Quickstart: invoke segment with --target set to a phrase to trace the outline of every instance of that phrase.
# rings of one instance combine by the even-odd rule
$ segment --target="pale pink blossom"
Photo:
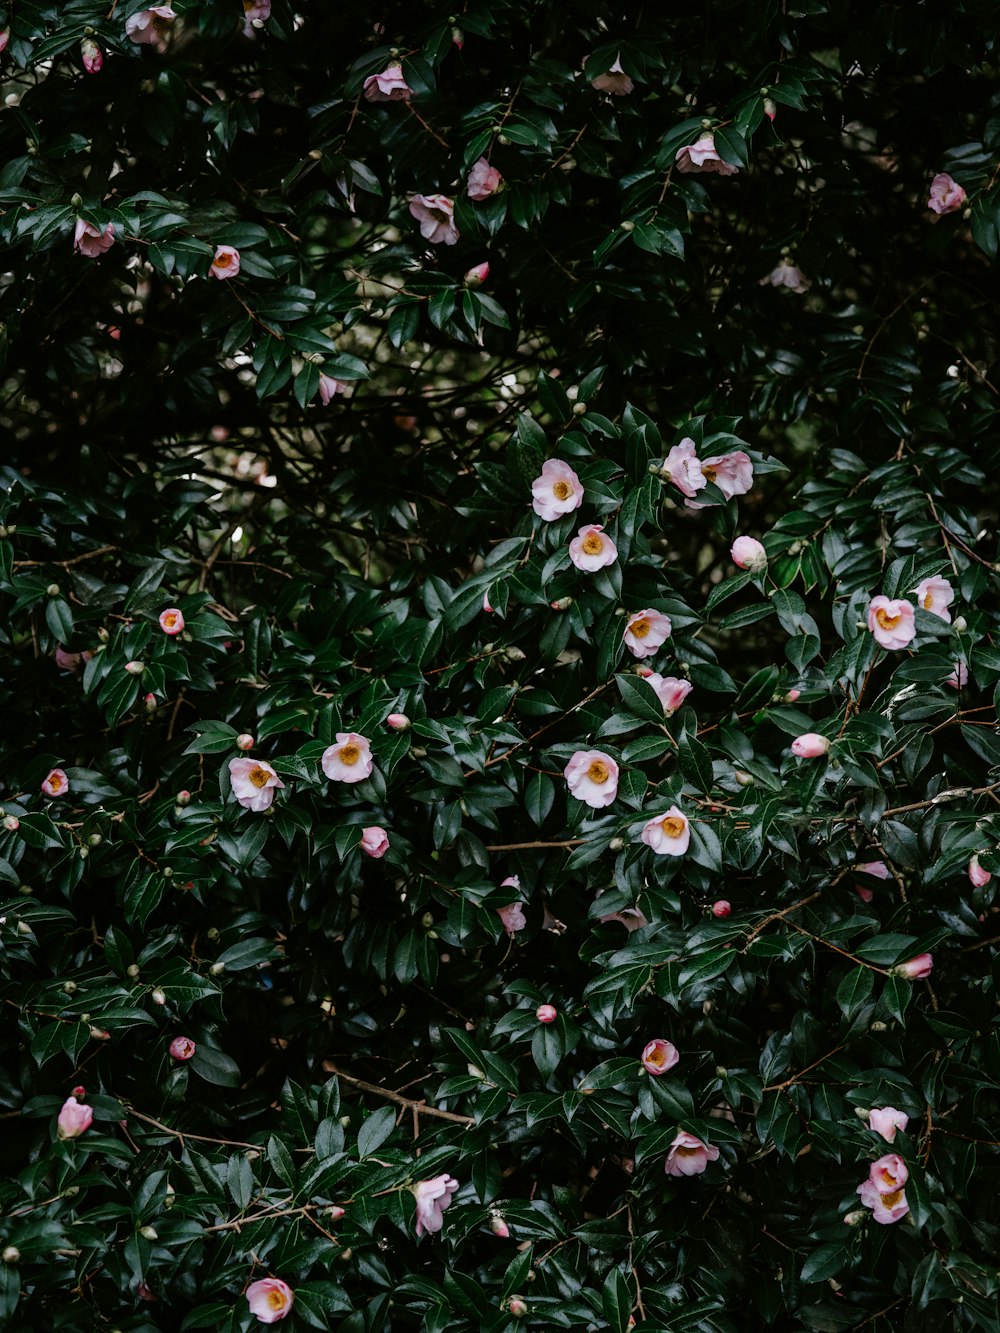
[[[166,35],[170,30],[173,21],[177,16],[174,10],[168,5],[159,5],[137,12],[126,19],[125,30],[128,37],[137,44],[149,44],[162,53],[167,49]]]
[[[869,1110],[868,1123],[869,1129],[879,1134],[890,1143],[894,1141],[895,1135],[900,1130],[905,1132],[909,1117],[904,1113],[893,1107],[882,1107]]]
[[[361,849],[365,854],[374,859],[379,859],[385,855],[390,845],[388,836],[385,830],[379,826],[363,827],[363,834],[360,844]]]
[[[245,1290],[250,1311],[261,1323],[272,1324],[284,1319],[291,1311],[294,1301],[294,1293],[291,1287],[281,1279],[273,1278],[264,1278],[253,1283]]]
[[[337,393],[343,394],[347,386],[346,382],[325,374],[321,373],[319,379],[319,394],[322,405],[327,407]]]
[[[467,182],[467,189],[468,197],[475,201],[481,201],[495,194],[503,186],[503,179],[500,172],[489,163],[486,158],[481,157],[475,162],[470,170]]]
[[[610,538],[603,534],[603,525],[589,524],[580,528],[576,537],[569,542],[570,559],[577,568],[585,572],[595,572],[614,563],[618,557],[616,545]]]
[[[664,677],[658,673],[643,671],[643,675],[647,682],[654,690],[662,706],[666,716],[672,715],[683,703],[694,688],[689,681],[670,676]]]
[[[671,634],[672,626],[670,619],[666,615],[651,608],[646,608],[631,615],[627,620],[624,632],[624,642],[634,656],[641,658],[654,655]]]
[[[727,900],[717,900],[712,906],[712,915],[718,918],[723,918],[729,916],[732,910],[731,905]]]
[[[826,755],[830,748],[830,742],[828,738],[816,733],[804,733],[793,740],[791,747],[792,752],[798,757],[813,758]]]
[[[571,794],[577,799],[596,809],[608,806],[615,800],[618,786],[619,767],[615,760],[605,753],[596,750],[580,751],[574,753],[564,770]]]
[[[885,1225],[898,1221],[910,1210],[905,1196],[905,1192],[901,1189],[887,1193],[880,1192],[869,1178],[855,1190],[864,1206],[872,1210],[874,1220],[879,1223]]]
[[[336,743],[328,747],[321,757],[321,766],[324,773],[330,780],[351,783],[357,783],[367,778],[373,770],[373,760],[368,739],[356,733],[336,733]]]
[[[941,576],[932,576],[921,581],[913,591],[917,598],[917,605],[928,612],[937,616],[950,624],[951,616],[948,607],[954,601],[955,593],[949,581]]]
[[[236,736],[235,742],[236,748],[245,752],[250,750],[254,747],[255,739],[250,733],[242,733]]]
[[[188,1061],[194,1056],[196,1049],[196,1044],[191,1038],[184,1036],[178,1036],[171,1041],[168,1048],[169,1054],[173,1059],[180,1061]]]
[[[751,458],[743,451],[735,451],[725,455],[708,458],[700,463],[702,474],[706,481],[711,482],[719,488],[727,500],[746,493],[753,487],[753,468]]]
[[[939,215],[946,215],[961,209],[967,198],[966,191],[948,173],[939,173],[933,178],[927,207]]]
[[[222,281],[236,276],[240,271],[240,255],[238,250],[228,245],[218,245],[214,257],[209,269],[209,276]]]
[[[912,641],[915,635],[915,613],[912,604],[904,599],[891,600],[880,594],[871,600],[867,613],[868,626],[879,645],[887,649],[902,649]]]
[[[869,1178],[877,1190],[883,1194],[892,1193],[904,1187],[908,1179],[908,1168],[899,1154],[891,1153],[883,1156],[870,1165]]]
[[[712,173],[728,176],[737,175],[740,168],[722,161],[716,149],[714,135],[711,131],[704,131],[694,144],[682,147],[675,155],[677,170],[682,173]]]
[[[103,54],[99,45],[92,38],[86,37],[81,40],[81,57],[85,71],[90,74],[95,74],[101,71],[103,64]]]
[[[477,288],[486,282],[490,271],[490,267],[489,263],[485,261],[471,268],[464,274],[463,283],[467,288]]]
[[[74,250],[87,257],[94,258],[108,251],[115,242],[114,225],[109,222],[102,228],[77,218],[74,234]]]
[[[41,784],[41,790],[46,794],[53,797],[66,795],[69,789],[69,782],[65,771],[60,768],[52,768]]]
[[[686,497],[693,498],[698,490],[702,489],[707,482],[698,458],[694,442],[691,438],[685,437],[669,451],[660,469],[660,475],[677,486]]]
[[[542,1004],[536,1010],[536,1018],[543,1024],[550,1024],[555,1021],[558,1016],[558,1012],[555,1007],[550,1004]]]
[[[91,1126],[94,1116],[93,1110],[90,1106],[79,1103],[72,1095],[64,1102],[57,1119],[57,1132],[60,1140],[79,1137]]]
[[[419,221],[421,234],[424,238],[434,244],[454,245],[459,240],[459,232],[454,220],[454,200],[440,194],[424,195],[418,194],[410,197],[409,210],[412,216]]]
[[[243,0],[244,16],[245,24],[263,23],[271,17],[272,0]]]
[[[768,564],[768,558],[763,544],[757,539],[747,536],[741,536],[736,538],[731,547],[730,555],[733,561],[739,568],[755,573],[765,570]]]
[[[518,901],[496,909],[504,929],[508,935],[512,935],[525,929],[527,924],[522,905]]]
[[[855,867],[857,871],[873,876],[884,881],[888,881],[891,877],[891,873],[883,861],[877,860],[871,862],[861,863],[857,863]]]
[[[656,855],[682,856],[688,849],[690,841],[690,827],[688,819],[677,806],[673,805],[663,814],[656,815],[646,823],[641,832],[641,841],[651,848]]]
[[[386,725],[391,729],[397,731],[404,731],[410,728],[411,724],[409,717],[402,713],[392,713],[386,719]]]
[[[365,98],[372,102],[409,101],[413,95],[412,89],[407,84],[400,62],[394,61],[389,64],[385,70],[378,74],[374,74],[365,79],[363,86]]]
[[[161,630],[169,636],[175,636],[181,633],[185,627],[185,620],[181,611],[177,608],[168,608],[161,613],[158,619]]]
[[[257,813],[267,810],[273,803],[275,791],[286,786],[269,763],[248,758],[235,758],[230,760],[228,766],[233,793],[240,805]]]
[[[576,473],[568,464],[558,459],[549,459],[543,464],[541,475],[532,482],[532,506],[535,513],[545,521],[553,521],[579,508],[584,499],[584,489]]]
[[[459,1189],[459,1183],[446,1173],[432,1179],[420,1181],[411,1187],[416,1201],[416,1233],[418,1238],[425,1233],[432,1234],[439,1232],[443,1226],[443,1212],[451,1203],[453,1194]]]
[[[620,63],[620,55],[616,57],[609,70],[599,75],[591,81],[591,86],[597,90],[616,96],[623,96],[632,93],[634,86],[633,80],[624,72]]]
[[[89,661],[93,656],[92,652],[73,653],[67,652],[61,645],[57,645],[54,651],[54,655],[57,666],[62,670],[75,672],[79,670],[83,662]]]
[[[968,866],[968,878],[973,886],[979,888],[985,887],[992,880],[992,874],[980,865],[978,855],[974,854],[970,860]]]
[[[795,264],[783,259],[770,273],[760,280],[760,285],[770,285],[774,287],[785,287],[798,294],[803,294],[810,288],[811,282]]]
[[[955,667],[944,683],[957,690],[963,688],[967,685],[969,678],[969,674],[967,666],[962,662],[956,662]]]
[[[933,966],[933,959],[930,953],[925,952],[892,968],[892,974],[909,979],[926,979],[931,973]]]
[[[657,1077],[667,1072],[679,1062],[679,1054],[675,1046],[667,1040],[662,1038],[656,1038],[647,1043],[641,1054],[641,1062],[645,1070],[650,1074]]]
[[[668,1175],[676,1177],[690,1176],[704,1172],[709,1162],[717,1160],[719,1156],[719,1148],[705,1143],[695,1136],[680,1130],[674,1138],[665,1163],[665,1170]]]

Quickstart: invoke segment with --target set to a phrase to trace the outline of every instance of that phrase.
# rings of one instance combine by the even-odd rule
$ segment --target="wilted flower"
[[[290,1313],[294,1300],[294,1292],[286,1282],[276,1278],[265,1278],[252,1283],[245,1292],[251,1313],[262,1323],[271,1324],[282,1320]]]
[[[784,258],[771,272],[760,280],[760,285],[770,285],[774,287],[785,287],[799,294],[805,293],[811,285],[810,281],[797,266]]]
[[[906,1131],[909,1116],[893,1107],[871,1108],[868,1117],[868,1127],[888,1141],[892,1143],[898,1130]]]
[[[596,809],[606,807],[614,801],[617,793],[619,768],[615,760],[605,753],[595,750],[574,752],[564,770],[571,794],[577,799]]]
[[[424,195],[418,194],[410,197],[409,210],[412,216],[419,221],[421,234],[424,238],[434,244],[454,245],[459,239],[459,231],[454,222],[454,200],[440,194]]]
[[[228,245],[219,245],[216,249],[215,255],[209,269],[209,276],[222,280],[234,277],[240,272],[240,255],[238,250]]]
[[[580,528],[577,535],[569,544],[570,559],[575,566],[585,572],[593,572],[613,564],[619,556],[614,542],[603,534],[603,526],[598,524],[589,524]]]
[[[267,762],[246,758],[235,758],[230,760],[228,766],[233,793],[240,805],[255,812],[262,812],[270,807],[274,800],[275,790],[286,786]]]
[[[662,706],[666,716],[670,716],[677,710],[692,691],[693,687],[688,681],[670,676],[664,677],[654,672],[644,673],[644,678],[654,690]]]
[[[88,650],[81,653],[69,653],[58,644],[54,651],[54,657],[57,665],[61,670],[75,672],[79,670],[83,662],[91,660],[92,654]]]
[[[81,57],[84,68],[87,73],[94,74],[100,72],[103,66],[103,56],[100,46],[91,37],[84,37],[81,42]]]
[[[927,207],[939,215],[945,215],[960,210],[967,200],[966,191],[948,173],[939,173],[933,178]]]
[[[650,1074],[657,1077],[667,1072],[679,1062],[679,1054],[675,1046],[667,1040],[662,1038],[656,1038],[647,1043],[641,1054],[641,1062],[645,1070]]]
[[[400,62],[394,61],[381,73],[372,75],[365,79],[363,86],[365,99],[374,102],[407,101],[414,95],[407,83]]]
[[[373,767],[373,760],[370,750],[370,742],[364,737],[355,733],[336,733],[336,743],[328,747],[321,757],[321,766],[324,773],[330,780],[351,783],[360,782],[369,776]]]
[[[629,95],[634,90],[634,84],[631,78],[624,72],[620,63],[620,55],[616,57],[609,70],[599,75],[591,81],[591,86],[597,90],[617,96]]]
[[[459,1183],[447,1174],[443,1174],[435,1178],[421,1181],[411,1187],[416,1201],[416,1233],[418,1238],[426,1232],[431,1234],[439,1232],[443,1225],[443,1212],[451,1203],[453,1194],[459,1189]]]
[[[159,5],[137,12],[126,19],[125,28],[127,36],[136,44],[149,44],[162,53],[167,49],[166,36],[169,32],[173,21],[177,16],[174,10],[168,5]]]
[[[984,887],[992,880],[992,874],[980,865],[978,855],[974,854],[970,860],[968,866],[968,877],[973,886],[979,888]]]
[[[110,221],[102,228],[78,218],[76,222],[74,234],[74,250],[89,258],[97,257],[109,250],[115,241],[114,226]]]
[[[489,163],[486,158],[481,157],[475,162],[470,170],[467,182],[467,189],[468,197],[475,201],[481,201],[491,196],[503,186],[503,179],[500,172]]]
[[[831,742],[825,737],[816,733],[806,733],[795,738],[791,745],[792,752],[799,757],[813,758],[826,755],[829,751]]]
[[[196,1049],[196,1044],[191,1038],[184,1036],[177,1036],[170,1042],[168,1050],[171,1057],[179,1061],[188,1061],[194,1056]]]
[[[555,1021],[558,1016],[558,1012],[555,1007],[550,1004],[542,1004],[536,1010],[536,1017],[538,1021],[544,1024],[550,1024]]]
[[[81,1136],[90,1127],[94,1116],[93,1109],[89,1106],[79,1103],[72,1095],[64,1102],[57,1119],[57,1131],[60,1141]]]
[[[656,815],[646,823],[641,832],[641,841],[651,848],[655,854],[678,856],[683,855],[688,849],[690,841],[690,828],[688,819],[677,806],[673,804],[665,814]]]
[[[910,1210],[903,1190],[901,1189],[887,1193],[880,1192],[869,1178],[858,1187],[856,1191],[865,1207],[872,1210],[874,1221],[884,1225],[896,1222]]]
[[[385,830],[379,826],[363,827],[363,834],[360,844],[360,848],[365,854],[374,859],[379,859],[385,855],[390,845],[388,836]]]
[[[185,620],[181,611],[176,608],[168,608],[159,615],[159,624],[162,631],[169,636],[179,635],[185,628]]]
[[[754,573],[761,572],[767,568],[768,558],[763,544],[757,539],[747,536],[741,536],[736,538],[731,547],[731,557],[736,565],[740,568]]]
[[[714,135],[711,131],[704,131],[694,144],[682,147],[675,155],[676,168],[682,173],[712,173],[728,176],[738,174],[739,167],[723,162],[716,149]]]
[[[647,608],[632,614],[627,620],[624,632],[624,643],[635,656],[640,658],[654,655],[671,634],[672,626],[670,619],[666,615],[651,608]]]
[[[506,933],[512,935],[526,928],[526,920],[521,902],[514,902],[496,909]]]
[[[695,1136],[684,1131],[679,1131],[673,1140],[665,1163],[666,1174],[676,1177],[687,1176],[703,1173],[709,1162],[717,1160],[719,1156],[719,1149],[705,1143]]]
[[[950,624],[951,616],[947,608],[954,601],[955,595],[953,588],[947,579],[941,576],[932,576],[921,581],[913,591],[916,595],[918,606]]]
[[[909,979],[925,979],[930,975],[933,965],[932,954],[925,952],[911,959],[892,968],[892,974]]]
[[[69,789],[69,782],[65,771],[60,768],[52,768],[41,784],[41,790],[48,795],[54,797],[65,795]]]
[[[878,643],[886,649],[900,649],[906,647],[915,637],[915,615],[913,606],[904,599],[891,600],[881,595],[873,598],[868,607],[867,618],[869,628]]]
[[[319,379],[319,396],[324,407],[329,404],[337,393],[343,394],[347,386],[345,382],[321,372]]]
[[[568,464],[558,459],[549,459],[543,464],[541,475],[532,482],[532,506],[535,513],[545,521],[552,521],[580,507],[584,497],[584,489],[576,473]]]
[[[471,268],[464,274],[463,283],[467,288],[477,288],[483,284],[487,279],[490,271],[490,267],[489,263],[485,261]]]

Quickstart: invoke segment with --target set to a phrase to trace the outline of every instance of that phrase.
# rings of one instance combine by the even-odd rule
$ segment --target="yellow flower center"
[[[880,1173],[881,1179],[886,1184],[894,1186],[897,1184],[897,1178],[895,1174],[887,1168],[883,1168]]]
[[[58,792],[61,788],[62,784],[62,779],[58,775],[54,775],[49,780],[49,785],[54,792]]]
[[[901,615],[892,616],[883,608],[878,608],[875,614],[875,618],[880,627],[885,630],[890,630],[895,628],[899,623],[901,619]]]
[[[254,767],[248,772],[247,776],[250,782],[256,787],[260,789],[264,788],[269,781],[270,775],[267,771],[260,767]]]
[[[277,1289],[274,1289],[269,1292],[267,1297],[268,1303],[272,1310],[277,1311],[285,1310],[287,1303],[287,1299],[283,1292]]]
[[[714,483],[717,476],[717,471],[715,467],[711,466],[702,466],[702,472],[704,476],[709,482]]]
[[[903,1191],[900,1189],[893,1192],[882,1195],[881,1201],[884,1206],[891,1209],[902,1199]]]
[[[339,755],[342,763],[349,766],[353,765],[358,761],[361,756],[360,748],[354,743],[349,743],[340,748]]]
[[[924,597],[923,605],[925,609],[930,610],[933,606],[933,593],[929,592]]]
[[[604,544],[603,540],[599,534],[592,532],[586,535],[582,542],[582,549],[585,554],[593,556],[601,554],[603,550]]]
[[[665,1063],[665,1056],[663,1052],[657,1048],[646,1057],[647,1064],[651,1064],[658,1067]]]
[[[442,210],[433,207],[429,210],[433,219],[439,224],[450,224],[451,220],[450,216]]]
[[[572,493],[572,488],[568,482],[564,480],[557,480],[553,486],[553,494],[559,500],[566,500]]]
[[[216,256],[214,262],[216,268],[227,268],[232,262],[232,256],[226,253]]]
[[[593,760],[589,767],[586,775],[589,780],[596,784],[603,784],[609,779],[610,775],[608,768],[601,760]]]
[[[701,1147],[679,1146],[674,1149],[675,1154],[678,1156],[690,1157],[699,1154],[701,1151]]]
[[[685,820],[677,816],[669,816],[661,822],[661,828],[666,836],[675,839],[682,836],[685,828]]]
[[[633,636],[639,639],[644,639],[651,629],[650,621],[644,617],[630,625],[630,629]]]

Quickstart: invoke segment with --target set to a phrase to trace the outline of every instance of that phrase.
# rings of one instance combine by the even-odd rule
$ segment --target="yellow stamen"
[[[717,471],[715,467],[702,465],[702,472],[704,476],[709,482],[713,483],[716,481]]]
[[[882,1195],[881,1201],[883,1205],[890,1209],[896,1205],[902,1197],[903,1191],[900,1189],[893,1192]]]
[[[679,1146],[674,1149],[674,1153],[678,1156],[683,1156],[687,1157],[697,1155],[702,1151],[700,1147]]]
[[[350,766],[355,764],[361,757],[361,752],[359,747],[353,743],[348,743],[341,747],[339,754],[341,761],[346,765]]]
[[[287,1303],[285,1295],[279,1290],[271,1290],[268,1294],[268,1303],[273,1310],[278,1311],[283,1310]]]
[[[933,594],[928,592],[925,596],[923,603],[924,609],[930,610],[933,606]]]
[[[248,772],[247,776],[250,782],[256,787],[260,789],[265,788],[269,780],[270,776],[265,770],[259,767],[255,767]]]
[[[585,537],[582,542],[582,550],[585,554],[593,556],[601,554],[603,550],[604,544],[600,535],[592,532]]]
[[[586,775],[589,780],[596,784],[602,784],[608,780],[610,775],[609,771],[605,764],[598,760],[593,760],[587,771]]]
[[[902,617],[898,614],[894,616],[890,615],[884,608],[878,608],[875,613],[875,618],[880,627],[885,630],[889,630],[893,629],[899,624]]]
[[[669,816],[661,822],[661,827],[665,835],[673,839],[680,838],[683,834],[685,829],[686,821],[682,818],[675,816]]]
[[[564,480],[560,480],[555,482],[552,489],[555,497],[559,500],[566,500],[572,493],[572,488],[569,483]]]
[[[644,639],[651,629],[650,621],[644,617],[630,625],[630,630],[633,636],[639,639]]]

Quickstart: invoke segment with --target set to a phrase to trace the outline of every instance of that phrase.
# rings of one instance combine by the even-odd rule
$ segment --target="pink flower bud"
[[[145,664],[137,660],[132,660],[125,664],[125,671],[133,675],[141,675],[145,669]]]
[[[761,572],[767,568],[768,562],[767,554],[761,542],[754,538],[746,536],[741,536],[736,538],[731,547],[731,557],[736,565],[741,569],[754,573]]]
[[[69,1097],[66,1101],[60,1111],[57,1120],[57,1127],[58,1137],[62,1140],[79,1137],[89,1128],[93,1120],[93,1111],[91,1107],[79,1103],[74,1097]]]
[[[410,720],[407,715],[400,713],[392,713],[386,719],[386,725],[391,729],[397,731],[404,731],[410,728],[411,724]]]
[[[84,37],[81,42],[81,50],[82,62],[86,72],[92,75],[100,72],[103,66],[103,56],[100,46],[91,38]]]
[[[378,826],[371,826],[363,829],[363,835],[360,845],[362,851],[373,859],[379,859],[385,855],[389,848],[390,844],[386,831]]]
[[[794,740],[791,746],[792,752],[799,757],[812,758],[823,756],[827,754],[830,748],[830,740],[816,733],[805,733]]]
[[[932,955],[926,952],[892,968],[892,974],[909,979],[925,979],[930,975],[933,965]]]
[[[978,888],[986,886],[992,878],[991,873],[981,866],[979,862],[978,855],[973,855],[968,865],[968,877],[973,886]]]
[[[497,1214],[491,1214],[489,1221],[490,1228],[494,1235],[502,1239],[507,1239],[510,1235],[509,1228],[501,1216]]]
[[[488,593],[484,593],[482,607],[484,612],[491,614],[494,614],[494,609],[488,599]]]
[[[514,1295],[509,1298],[507,1305],[508,1310],[511,1315],[516,1318],[523,1318],[528,1312],[528,1307],[526,1302],[520,1296]]]
[[[793,703],[797,701],[800,696],[801,692],[799,689],[790,689],[784,696],[784,702]]]
[[[452,27],[452,41],[458,50],[462,50],[465,39],[464,32],[459,27]]]
[[[82,1098],[86,1096],[86,1088],[82,1085],[76,1085],[71,1091],[73,1096],[77,1098]]]
[[[180,790],[175,797],[175,803],[180,806],[187,806],[191,800],[191,795],[189,791],[185,789]]]
[[[178,1036],[171,1041],[168,1049],[171,1057],[178,1061],[189,1061],[196,1052],[196,1044],[191,1038],[184,1036]]]
[[[777,111],[777,107],[775,103],[770,97],[764,98],[763,107],[764,113],[769,119],[773,123],[776,117]]]
[[[555,1007],[550,1004],[542,1004],[536,1010],[536,1017],[542,1024],[550,1024],[556,1020],[558,1013]]]
[[[728,917],[731,913],[731,904],[726,900],[719,899],[712,906],[712,914],[717,918],[723,918]]]
[[[465,273],[463,281],[466,288],[477,288],[487,281],[490,270],[490,266],[488,262],[483,262],[471,268]]]
[[[573,597],[566,596],[555,600],[550,603],[552,609],[561,612],[569,609],[573,602]]]
[[[242,751],[248,751],[254,747],[255,739],[251,734],[243,733],[237,736],[235,743],[236,747]]]
[[[169,636],[179,635],[185,627],[185,620],[181,611],[177,608],[168,608],[159,615],[159,624],[162,631]]]
[[[17,831],[19,827],[19,820],[16,816],[8,815],[3,819],[3,825],[5,829],[11,832]]]
[[[151,692],[147,692],[144,696],[143,700],[144,706],[147,712],[152,713],[156,711],[157,707],[157,703],[155,695]]]

